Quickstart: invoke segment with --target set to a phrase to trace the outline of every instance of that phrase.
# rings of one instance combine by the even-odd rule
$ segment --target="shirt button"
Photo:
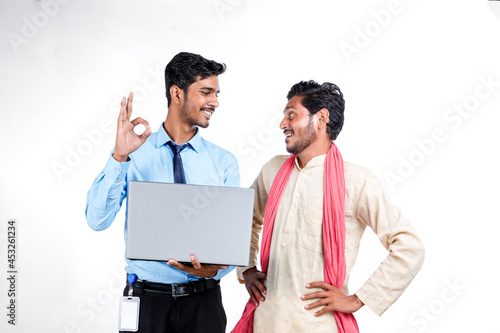
[[[119,169],[117,168],[114,169],[116,170],[114,171],[119,172]]]

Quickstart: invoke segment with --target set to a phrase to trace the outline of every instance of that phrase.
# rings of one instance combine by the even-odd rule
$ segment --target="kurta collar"
[[[316,156],[309,161],[304,168],[300,168],[297,155],[295,158],[295,165],[299,171],[319,166],[323,166],[326,158],[326,154],[322,154],[324,155],[320,155]]]

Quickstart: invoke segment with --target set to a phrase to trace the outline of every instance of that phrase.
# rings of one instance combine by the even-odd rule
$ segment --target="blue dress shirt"
[[[166,143],[171,141],[162,124],[158,132],[151,134],[143,145],[136,151],[129,155],[130,159],[126,162],[119,163],[111,155],[104,169],[95,179],[87,195],[86,216],[88,224],[92,229],[98,231],[106,229],[111,225],[120,209],[123,201],[127,196],[128,182],[133,180],[144,181],[166,182],[173,183],[173,152]],[[185,149],[181,153],[187,184],[211,185],[235,187],[240,187],[240,180],[238,163],[233,154],[207,141],[201,137],[198,130],[194,137],[189,141],[191,146]],[[125,269],[129,273],[135,273],[140,279],[160,283],[182,283],[200,279],[200,277],[191,275],[167,265],[166,262],[132,260],[126,259],[127,265]],[[220,279],[235,267],[231,266],[226,269],[222,269],[212,278]],[[126,243],[127,223],[125,219],[125,241]]]

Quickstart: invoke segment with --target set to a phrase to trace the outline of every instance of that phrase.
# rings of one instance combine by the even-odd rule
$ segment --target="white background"
[[[422,269],[405,293],[381,318],[365,307],[356,314],[362,332],[498,332],[498,261],[499,247],[498,189],[500,185],[498,149],[500,116],[499,19],[493,15],[485,1],[375,0],[310,1],[248,0],[192,1],[64,0],[41,3],[33,0],[0,0],[0,108],[2,124],[0,135],[0,310],[0,332],[115,332],[119,297],[125,281],[124,271],[123,210],[108,230],[96,233],[87,226],[84,213],[87,192],[95,176],[101,171],[113,146],[119,99],[130,91],[135,91],[134,115],[147,119],[155,131],[165,118],[167,109],[163,83],[163,67],[179,51],[190,51],[227,64],[227,72],[220,77],[220,104],[209,128],[201,132],[205,138],[233,152],[240,162],[242,186],[249,186],[264,163],[274,155],[284,153],[284,137],[277,128],[289,86],[301,80],[331,81],[339,85],[346,98],[345,126],[337,142],[346,160],[369,167],[383,182],[392,201],[399,206],[415,226],[426,247],[426,260]],[[7,220],[17,218],[18,229],[17,250],[18,262],[16,326],[7,324]],[[385,251],[371,231],[367,229],[349,285],[354,293],[384,258]],[[230,331],[241,314],[248,295],[232,273],[222,280],[223,295]]]

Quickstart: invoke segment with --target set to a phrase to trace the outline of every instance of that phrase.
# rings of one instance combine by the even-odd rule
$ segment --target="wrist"
[[[252,266],[254,267],[251,267],[245,270],[242,274],[243,278],[245,277],[245,274],[253,270],[256,270],[256,266]]]
[[[364,303],[358,298],[356,294],[354,294],[350,296],[352,304],[355,309],[354,311],[356,311],[360,309],[360,308],[364,306]]]
[[[128,161],[128,155],[126,156],[119,155],[115,153],[112,154],[112,155],[115,160],[121,163]]]

